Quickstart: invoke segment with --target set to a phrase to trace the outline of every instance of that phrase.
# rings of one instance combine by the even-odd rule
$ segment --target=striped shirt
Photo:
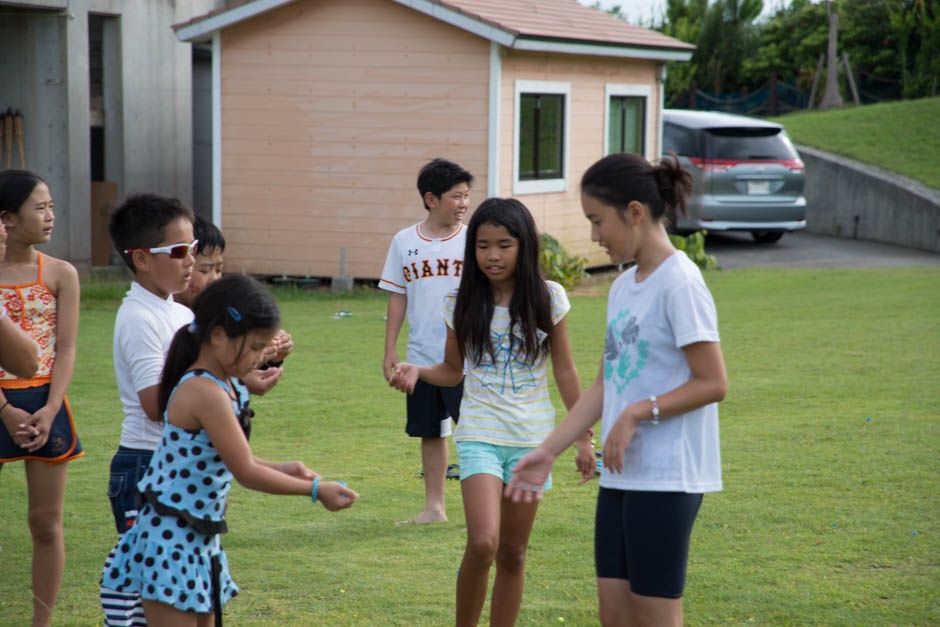
[[[527,362],[519,348],[523,342],[517,330],[510,355],[509,326],[510,316],[508,308],[496,306],[490,326],[490,335],[495,354],[495,362],[487,352],[479,364],[469,359],[465,360],[464,390],[460,410],[460,419],[453,437],[455,441],[479,441],[504,446],[537,447],[554,428],[555,411],[550,399],[547,375],[547,359],[544,355],[535,362]],[[563,287],[556,282],[546,281],[551,299],[551,318],[554,325],[561,321],[571,308]],[[443,315],[448,326],[453,328],[453,314],[456,297],[456,291],[445,298]],[[546,330],[537,330],[540,341],[547,336]]]

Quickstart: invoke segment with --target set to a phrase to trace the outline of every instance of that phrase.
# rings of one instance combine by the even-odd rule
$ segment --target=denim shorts
[[[474,474],[490,474],[500,478],[507,485],[512,477],[512,471],[518,460],[532,449],[532,447],[518,447],[497,445],[485,442],[460,440],[455,444],[459,460],[461,481]],[[543,491],[549,491],[552,486],[552,479],[550,473],[543,487]]]
[[[136,449],[120,446],[111,461],[108,494],[118,534],[121,535],[131,527],[136,519],[139,509],[143,504],[137,488],[137,484],[143,477],[150,463],[154,450]]]

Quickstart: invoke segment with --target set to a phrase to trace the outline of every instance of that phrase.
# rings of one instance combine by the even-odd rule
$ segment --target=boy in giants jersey
[[[426,220],[397,232],[391,244],[378,287],[389,291],[383,370],[386,379],[390,378],[400,360],[396,350],[396,343],[406,315],[410,327],[406,360],[417,365],[433,365],[443,359],[446,336],[446,327],[441,313],[444,297],[458,287],[462,270],[466,233],[461,220],[469,207],[469,189],[474,177],[457,164],[437,157],[419,171],[417,186],[428,214]],[[448,448],[446,437],[451,433],[450,418],[458,419],[463,384],[451,388],[435,386],[421,382],[407,398],[406,434],[421,439],[422,465],[425,484],[426,506],[422,512],[398,524],[425,524],[447,521],[444,500],[444,488],[448,462]]]

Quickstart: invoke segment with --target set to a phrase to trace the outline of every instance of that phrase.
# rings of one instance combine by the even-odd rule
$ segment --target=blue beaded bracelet
[[[320,481],[320,477],[316,477],[313,481],[313,486],[311,496],[312,502],[315,503],[317,502],[318,485]]]

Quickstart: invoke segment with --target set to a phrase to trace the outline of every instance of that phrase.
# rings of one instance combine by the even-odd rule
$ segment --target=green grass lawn
[[[706,497],[693,534],[685,601],[687,624],[915,625],[940,623],[940,472],[940,293],[939,267],[849,270],[760,269],[711,272],[706,276],[717,302],[730,386],[720,410],[725,491]],[[223,540],[241,594],[228,605],[225,619],[235,625],[451,625],[455,578],[466,538],[458,481],[447,481],[449,523],[423,528],[397,528],[392,522],[415,514],[424,503],[418,444],[404,435],[404,397],[387,388],[380,372],[385,297],[366,293],[340,298],[279,290],[286,325],[297,345],[280,386],[254,403],[257,414],[252,441],[255,453],[273,460],[301,459],[330,479],[344,479],[363,496],[351,510],[332,514],[302,498],[269,496],[234,486],[228,515],[230,531]],[[68,562],[54,623],[65,625],[101,624],[97,578],[115,534],[106,496],[108,465],[119,440],[120,412],[111,365],[111,332],[116,304],[111,291],[100,289],[83,304],[77,372],[69,394],[87,455],[71,464],[65,516]],[[555,487],[542,504],[532,535],[520,625],[597,625],[591,539],[596,482],[578,487],[571,450],[555,465]],[[7,464],[0,477],[0,625],[27,625],[30,614],[30,540],[26,524],[23,464]],[[569,325],[575,358],[585,384],[595,375],[604,337],[605,297],[573,294]],[[340,308],[352,311],[352,317],[330,318]]]
[[[912,178],[934,188],[940,188],[940,97],[858,106],[850,106],[828,111],[797,112],[771,119],[785,125],[787,132],[794,142],[832,152]]]

